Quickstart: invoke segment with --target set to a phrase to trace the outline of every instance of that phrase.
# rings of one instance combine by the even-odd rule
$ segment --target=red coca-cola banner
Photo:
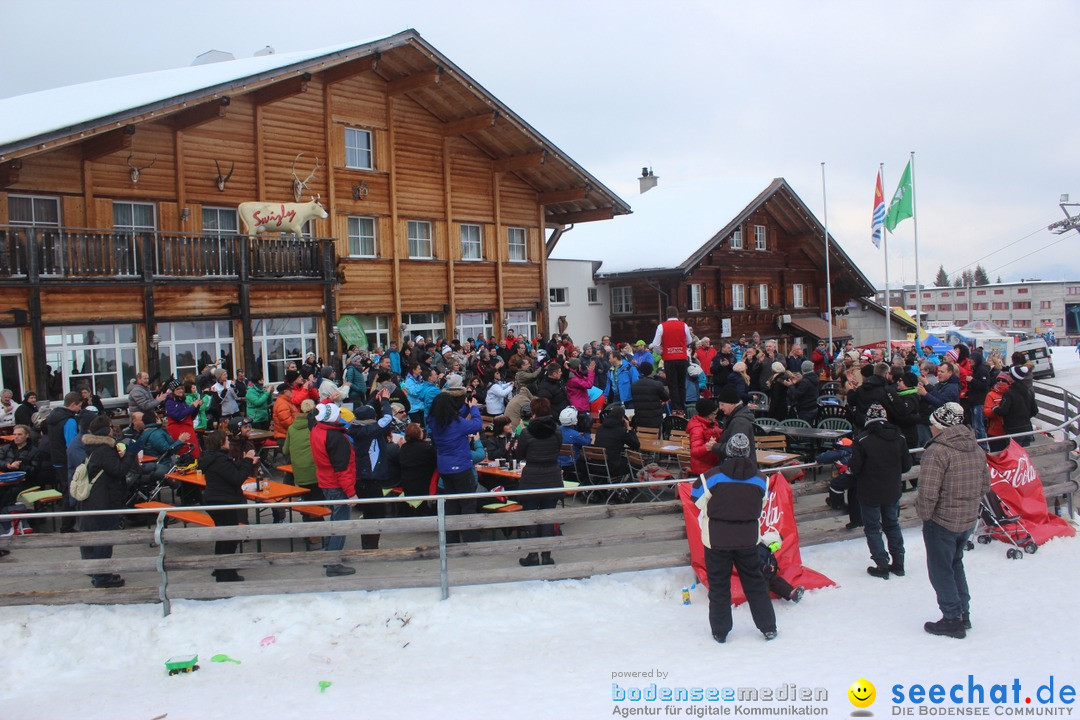
[[[1001,500],[1007,514],[1018,515],[1024,527],[1038,545],[1042,545],[1048,540],[1055,537],[1073,537],[1076,531],[1065,519],[1049,512],[1041,480],[1033,463],[1023,447],[1011,441],[1001,453],[987,455],[990,472],[991,488]]]
[[[773,529],[781,534],[782,547],[776,554],[780,575],[793,586],[811,589],[835,585],[833,581],[823,574],[803,566],[801,556],[799,536],[793,508],[793,497],[791,486],[779,471],[768,478],[768,490],[760,521],[761,534]],[[692,566],[699,581],[708,587],[699,517],[700,510],[690,497],[691,483],[681,483],[679,487],[679,495],[682,502]],[[733,571],[732,582],[732,601],[735,606],[746,601],[737,573]]]

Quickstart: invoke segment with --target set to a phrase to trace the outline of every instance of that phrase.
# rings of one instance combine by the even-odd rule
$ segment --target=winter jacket
[[[768,417],[780,421],[790,418],[789,407],[788,392],[790,388],[779,380],[780,376],[778,374],[772,381],[768,388],[769,404]]]
[[[733,353],[717,353],[714,357],[709,369],[710,373],[712,374],[714,387],[719,387],[725,384],[734,364],[736,361]]]
[[[351,441],[340,423],[329,423],[317,422],[311,428],[309,437],[312,455],[315,466],[318,487],[325,489],[336,488],[342,490],[347,498],[356,495],[356,458]]]
[[[515,453],[518,437],[512,433],[508,434],[496,435],[488,435],[483,441],[485,448],[485,455],[488,460],[509,460],[515,458]]]
[[[371,483],[393,488],[393,484],[386,484],[390,476],[388,468],[386,435],[388,427],[392,421],[392,415],[389,400],[382,400],[381,415],[377,421],[363,424],[355,424],[348,426],[346,432],[353,441],[356,455],[356,470],[358,483]]]
[[[248,417],[250,417],[253,423],[264,423],[270,420],[270,414],[269,410],[271,394],[267,389],[256,384],[251,384],[247,389],[245,395],[246,408],[245,411]]]
[[[487,392],[485,399],[485,405],[488,414],[492,416],[502,415],[505,409],[507,403],[511,398],[513,394],[513,384],[509,382],[500,381],[492,383]]]
[[[694,482],[691,489],[691,497],[702,512],[699,517],[703,545],[716,550],[753,548],[759,541],[759,518],[762,512],[767,489],[767,481],[759,474],[757,465],[751,457],[743,458],[725,458],[709,475]]]
[[[972,378],[968,383],[968,398],[971,402],[973,407],[980,406],[984,403],[987,394],[991,388],[992,384],[991,376],[993,368],[983,360],[981,353],[973,352],[971,356],[971,372]]]
[[[129,415],[134,412],[143,412],[156,409],[161,404],[148,387],[140,384],[135,384],[131,386],[128,395],[128,407]]]
[[[810,421],[815,417],[818,411],[817,399],[819,395],[820,383],[818,378],[814,373],[803,374],[796,384],[789,387],[787,392],[789,401],[795,408],[796,413],[800,418]]]
[[[562,431],[554,417],[551,414],[531,419],[529,426],[519,436],[516,451],[516,459],[525,461],[526,465],[522,472],[519,487],[523,489],[531,489],[549,487],[563,488],[563,476],[558,463],[560,447],[563,441]]]
[[[586,372],[572,371],[570,377],[567,382],[566,393],[572,406],[580,412],[589,412],[589,389],[593,387],[595,380],[595,370],[589,370]],[[553,413],[556,411],[553,406]]]
[[[690,441],[690,453],[691,461],[690,466],[692,474],[701,474],[715,466],[717,462],[717,456],[704,448],[709,439],[720,440],[723,430],[715,420],[708,419],[700,415],[696,415],[689,420],[687,427],[687,431]]]
[[[505,408],[504,414],[510,418],[512,427],[516,429],[521,421],[521,408],[526,405],[530,404],[534,398],[528,388],[523,387],[518,389],[517,393],[507,404]]]
[[[895,424],[896,420],[896,414],[892,398],[892,388],[884,377],[876,375],[872,375],[864,379],[862,383],[852,394],[853,403],[849,401],[849,416],[855,429],[860,429],[865,425],[866,412],[871,404],[880,404],[885,409],[889,421]]]
[[[241,486],[254,475],[254,462],[250,459],[235,461],[223,450],[205,451],[198,460],[198,466],[207,483],[202,497],[205,505],[245,504],[246,500]]]
[[[316,469],[311,449],[310,438],[311,424],[315,421],[309,416],[298,416],[288,430],[282,452],[293,468],[292,474],[295,484],[299,486],[309,486],[316,485],[317,481]]]
[[[590,433],[582,433],[572,426],[561,426],[563,444],[571,446],[573,453],[572,457],[561,455],[559,457],[559,465],[562,467],[572,467],[581,459],[582,455],[581,448],[592,444],[592,438]]]
[[[239,403],[234,382],[228,382],[224,384],[219,382],[214,385],[210,390],[220,398],[222,416],[228,417],[239,413]]]
[[[634,406],[634,423],[637,427],[660,428],[662,423],[663,415],[663,405],[670,397],[669,392],[665,384],[653,377],[642,377],[631,385],[631,395]]]
[[[948,402],[955,402],[959,403],[961,386],[959,378],[954,374],[944,383],[940,382],[932,389],[928,388],[925,397],[931,408],[936,408],[941,406]]]
[[[956,364],[956,374],[960,382],[960,397],[967,399],[969,395],[969,380],[973,375],[972,361],[969,356]]]
[[[629,466],[624,455],[624,449],[640,450],[640,442],[635,431],[626,429],[622,419],[608,415],[604,417],[600,427],[594,433],[593,445],[605,449],[609,469],[613,478],[619,478],[629,473]]]
[[[289,398],[282,392],[275,400],[273,406],[273,433],[275,439],[285,439],[288,429],[295,420],[298,413],[297,408]]]
[[[918,427],[922,422],[920,411],[921,400],[916,387],[903,390],[898,390],[894,398],[893,407],[894,414],[891,419],[904,435],[909,449],[918,447]]]
[[[403,494],[408,496],[425,495],[429,494],[432,477],[435,472],[437,461],[435,448],[431,443],[425,440],[411,440],[404,443],[401,447],[397,457],[400,484],[403,489]]]
[[[986,433],[988,437],[998,437],[1006,434],[1003,422],[1003,417],[994,412],[995,408],[1001,403],[1005,392],[1008,388],[1008,385],[996,385],[988,392],[983,404],[983,412],[986,419]]]
[[[716,347],[710,346],[709,348],[699,347],[694,354],[698,362],[706,373],[711,373],[712,363],[718,352]]]
[[[36,474],[39,471],[43,456],[28,439],[25,445],[20,449],[13,441],[0,445],[0,472],[18,471],[27,473],[26,478],[33,481]],[[20,463],[17,468],[10,467],[15,461]]]
[[[849,472],[856,482],[859,502],[870,506],[888,506],[900,500],[902,489],[902,474],[911,469],[912,461],[905,436],[898,427],[886,421],[876,421],[866,424],[865,428],[854,440]]]
[[[66,458],[68,442],[74,439],[77,434],[78,423],[75,419],[75,413],[65,407],[57,407],[50,412],[45,421],[45,433],[47,437],[49,458],[53,467],[65,467],[67,462]]]
[[[750,402],[749,388],[741,373],[731,372],[728,376],[726,383],[735,387],[736,393],[740,400],[745,403]]]
[[[932,521],[953,532],[971,530],[978,516],[980,500],[990,487],[989,472],[985,452],[980,448],[970,427],[963,425],[955,425],[942,431],[928,442],[921,461],[916,506],[918,517],[924,521]]]
[[[482,432],[483,424],[478,407],[466,406],[468,410],[468,418],[456,417],[446,426],[441,426],[436,423],[431,423],[431,437],[438,454],[437,467],[441,475],[448,475],[472,470],[471,450],[467,436]]]
[[[1033,391],[1021,382],[1013,382],[1003,394],[1001,401],[992,411],[1002,418],[1003,431],[1005,435],[1026,432],[1030,432],[1033,428],[1031,419],[1037,415],[1038,408]]]
[[[441,391],[437,384],[425,381],[420,385],[415,394],[416,402],[411,405],[412,412],[422,411],[426,420],[430,411],[432,403]],[[410,403],[414,402],[410,398]]]
[[[613,364],[608,373],[608,379],[605,391],[609,402],[621,402],[628,408],[633,408],[633,400],[631,388],[633,383],[640,379],[640,372],[630,363],[625,361],[616,368]]]
[[[80,501],[77,507],[79,511],[117,509],[125,507],[127,499],[126,475],[138,464],[137,452],[127,452],[122,459],[116,449],[116,442],[112,437],[108,436],[86,434],[81,438],[89,453],[88,479],[92,480],[101,472],[101,476],[94,483],[86,500]],[[105,520],[94,516],[88,516],[79,519],[79,529],[86,531],[113,528],[114,519]]]
[[[571,402],[566,385],[561,381],[552,380],[546,373],[538,379],[534,385],[533,395],[538,398],[542,397],[547,399],[551,402],[552,410],[552,415],[557,418],[563,409],[570,406]]]
[[[731,413],[722,420],[723,431],[719,440],[713,447],[712,452],[720,458],[726,458],[726,445],[729,439],[737,434],[746,435],[750,442],[751,451],[750,457],[756,464],[756,446],[754,438],[753,412],[744,404],[740,403]]]

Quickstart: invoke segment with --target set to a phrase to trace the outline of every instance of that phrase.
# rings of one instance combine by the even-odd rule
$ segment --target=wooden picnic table
[[[255,502],[264,503],[272,503],[303,495],[309,492],[308,488],[296,486],[269,480],[259,480],[262,489],[256,490],[244,490],[243,493],[246,498]],[[191,473],[170,473],[165,476],[167,478],[205,488],[206,484],[205,478],[201,470]],[[251,477],[248,481],[256,483],[256,478]]]
[[[247,438],[253,442],[269,440],[273,440],[274,436],[273,431],[271,430],[251,429]]]
[[[667,440],[655,440],[650,438],[640,440],[642,452],[673,455],[689,454],[689,448]],[[797,454],[779,452],[759,449],[755,452],[759,467],[775,467],[800,458]]]

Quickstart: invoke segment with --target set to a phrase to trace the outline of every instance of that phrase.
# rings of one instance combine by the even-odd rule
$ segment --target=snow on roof
[[[351,42],[319,49],[254,57],[112,78],[0,99],[0,146],[70,127],[171,98],[177,97],[322,56],[356,47],[365,43]]]
[[[753,195],[730,182],[669,180],[669,173],[656,188],[633,198],[634,214],[617,217],[610,221],[582,223],[563,236],[553,253],[552,259],[564,259],[583,255],[603,261],[602,272],[606,274],[648,269],[673,269],[686,260],[743,209]]]

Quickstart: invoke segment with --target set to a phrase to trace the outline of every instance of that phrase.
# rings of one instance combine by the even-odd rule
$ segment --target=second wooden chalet
[[[215,358],[274,382],[282,378],[286,364],[312,351],[329,360],[355,339],[381,345],[408,335],[471,337],[516,331],[530,337],[546,326],[546,234],[573,224],[627,214],[627,204],[411,29],[383,40],[306,52],[255,57],[101,81],[0,100],[0,385],[20,393],[31,387],[47,400],[84,385],[104,397],[118,398],[137,370],[182,377]],[[236,208],[243,202],[296,203],[318,197],[323,208],[296,234],[243,234]]]
[[[819,338],[827,338],[832,310],[854,299],[874,296],[874,287],[832,237],[829,244],[832,307],[826,302],[825,229],[785,180],[779,177],[730,221],[684,261],[672,267],[651,267],[618,272],[597,274],[596,280],[610,287],[611,336],[621,340],[644,339],[650,343],[666,307],[673,304],[699,337],[708,336],[715,342],[721,338],[734,338],[757,331],[764,338],[777,337],[786,348],[799,339],[811,345]],[[851,336],[843,328],[834,325],[833,336],[837,341]]]

